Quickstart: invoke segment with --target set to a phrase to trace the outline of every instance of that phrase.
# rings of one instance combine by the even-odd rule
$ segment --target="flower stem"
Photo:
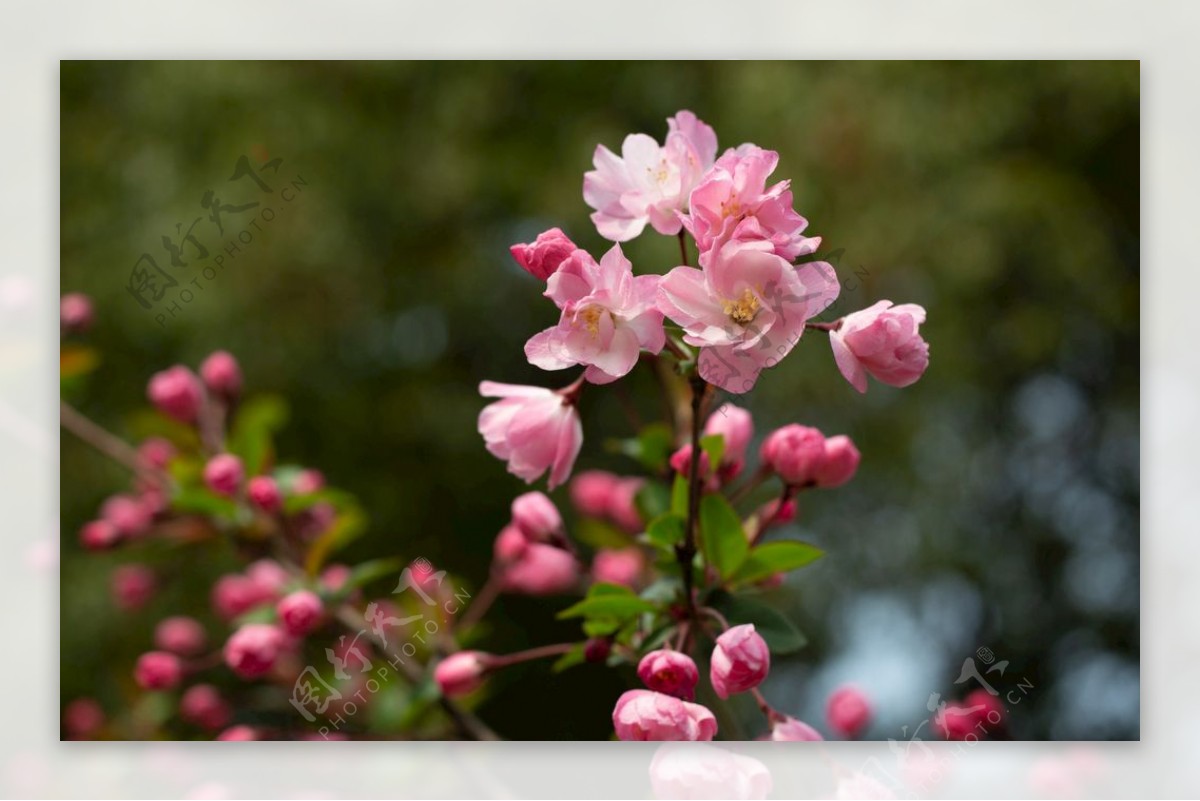
[[[690,266],[689,263],[688,252],[686,242],[686,234],[685,230],[681,229],[678,234],[678,239],[679,239],[682,263],[683,266]]]
[[[91,420],[65,401],[60,401],[60,417],[61,425],[101,453],[138,474],[153,474],[157,473],[140,460],[137,450],[118,437],[112,434]]]
[[[460,630],[467,630],[479,622],[500,594],[501,588],[497,575],[493,572],[482,587],[478,595],[456,626]]]
[[[676,554],[682,573],[686,607],[688,620],[694,620],[696,616],[694,589],[693,563],[697,550],[696,546],[699,506],[701,493],[700,469],[701,453],[700,443],[703,407],[710,385],[698,375],[693,375],[691,379],[692,390],[691,415],[691,455],[688,482],[688,503],[684,542],[676,547]]]
[[[814,330],[826,332],[838,331],[841,327],[843,321],[840,319],[830,323],[815,323],[809,322],[805,324],[805,328],[809,330]]]
[[[504,655],[495,655],[489,665],[494,668],[502,668],[528,661],[554,656],[560,656],[568,652],[575,647],[576,643],[568,642],[546,645]]]

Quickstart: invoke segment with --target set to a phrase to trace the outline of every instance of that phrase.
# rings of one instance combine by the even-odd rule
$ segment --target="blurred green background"
[[[597,142],[617,150],[627,132],[664,136],[667,117],[686,107],[715,127],[722,148],[751,141],[782,154],[775,179],[791,178],[798,209],[835,258],[844,286],[840,314],[886,299],[925,305],[932,364],[923,381],[903,391],[875,384],[861,397],[838,374],[827,343],[813,335],[739,401],[755,413],[758,440],[774,426],[796,421],[853,437],[865,456],[857,479],[842,490],[805,495],[793,531],[829,553],[774,594],[809,636],[809,647],[777,664],[764,690],[778,707],[822,726],[822,700],[840,681],[856,681],[877,700],[872,737],[906,739],[925,718],[931,693],[949,701],[975,686],[955,685],[963,662],[985,646],[1008,665],[1002,685],[1026,678],[1034,689],[1010,711],[1014,738],[1088,739],[1138,737],[1139,71],[1137,63],[63,63],[61,75],[61,288],[95,298],[99,321],[89,337],[105,358],[78,402],[96,420],[123,435],[152,372],[226,348],[242,361],[248,391],[286,395],[292,417],[277,447],[285,460],[319,467],[333,484],[356,493],[371,517],[370,530],[340,558],[350,562],[381,555],[424,556],[479,587],[519,482],[485,451],[475,426],[480,379],[558,386],[572,376],[544,374],[524,361],[523,342],[558,318],[535,281],[512,262],[506,248],[555,225],[597,256],[608,247],[591,226],[580,188]],[[206,610],[209,566],[175,577],[150,608],[131,616],[114,611],[106,593],[110,567],[131,557],[83,555],[75,534],[106,496],[124,487],[125,475],[64,432],[62,450],[62,691],[64,701],[86,693],[113,707],[128,690],[130,667],[162,615]],[[612,703],[630,677],[586,665],[553,679],[541,664],[508,673],[479,713],[506,737],[543,739],[608,737]],[[219,237],[200,200],[212,188],[225,204],[268,198],[247,180],[227,181],[242,154],[256,164],[282,158],[277,173],[261,173],[275,191],[300,176],[305,184],[211,281],[184,249],[185,268],[171,267],[159,241],[201,215],[199,240],[215,255],[254,214],[227,214]],[[504,650],[570,638],[578,629],[552,619],[559,602],[504,598],[494,611],[489,647]],[[576,468],[636,469],[603,448],[606,439],[631,433],[615,390],[585,397],[585,447]],[[131,269],[145,251],[194,295],[173,315],[142,308],[126,290]],[[625,247],[638,272],[664,272],[676,263],[678,243],[650,232]],[[658,410],[648,374],[625,382],[647,419]],[[530,716],[530,706],[567,713]]]

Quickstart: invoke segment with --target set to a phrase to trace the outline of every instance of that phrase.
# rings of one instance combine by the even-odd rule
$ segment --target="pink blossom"
[[[912,303],[893,307],[892,301],[883,300],[868,308],[851,314],[842,319],[837,330],[830,332],[830,342],[838,368],[846,379],[861,393],[866,393],[868,373],[883,383],[897,387],[910,386],[922,376],[929,364],[929,345],[920,337],[919,326],[925,321],[926,313],[923,307]]]
[[[323,613],[323,606],[319,597],[314,593],[308,590],[299,590],[287,595],[278,602],[276,610],[279,619],[285,630],[292,636],[299,637],[306,635],[316,627],[320,621]]]
[[[770,666],[770,656],[767,644],[756,631],[753,624],[742,624],[729,629],[717,638],[710,662],[710,679],[715,692],[720,698],[725,699],[730,695],[747,691],[759,685],[767,676]]]
[[[248,725],[236,725],[225,730],[216,737],[216,741],[255,741],[260,739],[260,734],[258,730]]]
[[[572,397],[544,388],[484,381],[480,385],[481,396],[502,398],[483,409],[478,420],[478,428],[485,440],[489,452],[508,463],[508,471],[531,483],[549,469],[548,485],[551,490],[566,480],[582,445],[582,425]]]
[[[659,282],[658,309],[684,329],[684,341],[701,349],[698,368],[703,379],[737,395],[751,390],[762,370],[773,366],[789,353],[804,332],[805,321],[819,313],[835,300],[840,289],[833,267],[821,261],[794,266],[773,252],[770,243],[761,240],[731,240],[715,247],[701,258],[704,269],[682,266],[674,268]]]
[[[319,578],[321,585],[326,589],[332,592],[339,592],[349,579],[352,570],[348,565],[336,563],[330,565],[323,570]]]
[[[613,712],[613,721],[618,739],[626,741],[711,741],[717,732],[716,719],[708,708],[667,695],[647,690],[629,690],[618,699]]]
[[[91,550],[102,550],[110,547],[118,541],[120,535],[116,527],[106,520],[94,520],[85,524],[80,531],[80,541],[84,548]]]
[[[636,546],[618,549],[600,549],[594,554],[592,568],[592,577],[594,581],[633,587],[638,584],[646,563],[645,557],[641,549]]]
[[[176,452],[175,446],[169,441],[160,437],[149,437],[138,446],[138,454],[141,461],[147,466],[158,469],[165,469]]]
[[[208,684],[197,684],[187,689],[180,698],[180,713],[184,720],[206,729],[219,729],[227,725],[231,716],[231,709],[215,687]]]
[[[714,162],[717,148],[716,134],[690,111],[681,111],[668,121],[669,130],[665,144],[661,146],[649,135],[633,133],[625,138],[620,158],[603,145],[597,146],[593,161],[596,169],[585,173],[583,191],[585,202],[596,211],[590,216],[602,237],[621,243],[639,236],[648,221],[659,234],[674,235],[682,229],[678,213],[686,209],[689,195]]]
[[[699,680],[699,674],[695,662],[687,655],[678,651],[666,650],[656,650],[646,654],[640,661],[637,668],[638,677],[651,690],[691,701],[694,697],[695,688]]]
[[[66,734],[72,739],[86,739],[96,734],[106,721],[106,717],[102,708],[98,702],[90,698],[78,698],[71,702],[65,707],[63,715],[63,723]]]
[[[238,629],[226,642],[223,653],[226,664],[240,677],[247,679],[260,677],[270,672],[285,644],[284,634],[278,627],[268,624],[247,624]]]
[[[790,498],[782,503],[777,497],[763,505],[757,513],[758,518],[765,524],[782,524],[790,522],[796,518],[798,506],[795,500]]]
[[[498,561],[504,563],[515,561],[524,553],[529,543],[528,539],[522,531],[514,524],[510,524],[501,530],[494,543],[494,558]]]
[[[776,722],[772,725],[770,739],[776,741],[820,741],[824,739],[816,730],[807,724],[794,718],[788,717]]]
[[[155,645],[162,650],[184,656],[196,656],[204,650],[207,638],[204,627],[196,619],[186,616],[173,616],[163,620],[156,626],[154,636]]]
[[[61,330],[67,333],[82,333],[91,327],[94,318],[91,300],[87,295],[80,293],[70,293],[61,297],[60,304],[60,324]]]
[[[665,344],[662,313],[655,306],[659,275],[633,276],[631,263],[624,257],[619,245],[614,245],[598,263],[585,251],[577,250],[548,281],[545,293],[562,312],[558,324],[534,336],[526,343],[525,352],[530,363],[545,370],[560,370],[576,365],[586,365],[585,378],[595,384],[609,383],[629,373],[636,363],[642,348],[657,355]]]
[[[261,599],[265,601],[272,601],[280,597],[291,578],[286,569],[276,561],[272,559],[260,559],[247,566],[245,574],[254,585]]]
[[[704,428],[705,436],[722,435],[724,445],[721,462],[723,466],[737,466],[739,471],[745,460],[747,448],[753,436],[753,420],[750,412],[727,402],[709,416]]]
[[[237,360],[227,351],[220,350],[213,353],[205,359],[200,368],[200,374],[206,387],[214,394],[227,400],[235,399],[240,394],[242,383],[242,374]]]
[[[509,592],[537,596],[553,595],[565,592],[576,586],[580,577],[579,565],[574,555],[558,547],[539,543],[529,543],[516,559],[502,568],[502,587]]]
[[[724,153],[689,197],[689,213],[683,219],[683,224],[693,235],[702,254],[718,243],[733,239],[754,239],[767,240],[776,254],[790,262],[799,256],[814,253],[822,239],[802,236],[808,222],[794,210],[790,181],[782,181],[768,188],[765,183],[778,164],[778,153],[747,144]]]
[[[857,738],[870,722],[872,711],[866,695],[855,686],[845,685],[833,691],[827,702],[826,714],[829,727],[840,735],[852,739]]]
[[[686,477],[690,475],[693,450],[690,443],[683,446],[673,453],[669,459],[669,465],[676,474]],[[697,468],[697,475],[702,479],[709,476],[712,470],[709,456],[707,452],[701,451]]]
[[[492,655],[477,651],[459,651],[442,660],[434,670],[434,679],[444,697],[451,698],[463,696],[479,688],[483,683],[489,668],[494,659]]]
[[[237,494],[244,477],[244,471],[241,460],[232,454],[223,453],[210,458],[204,469],[204,480],[209,489],[218,495],[231,496]]]
[[[229,574],[219,578],[214,585],[211,595],[212,606],[221,618],[228,621],[237,617],[266,601],[258,585],[250,578],[237,574]]]
[[[570,488],[571,501],[580,514],[591,517],[603,517],[607,514],[619,477],[612,473],[599,470],[581,472],[571,481]]]
[[[298,495],[304,495],[313,493],[318,491],[325,486],[325,480],[323,474],[318,470],[309,468],[301,471],[294,479],[292,485],[292,491]]]
[[[826,439],[824,445],[824,457],[813,473],[813,479],[818,487],[831,488],[840,486],[848,482],[856,472],[861,458],[860,453],[848,436],[838,435]]]
[[[611,496],[608,512],[610,518],[617,526],[630,533],[637,533],[643,531],[644,525],[637,507],[636,500],[637,495],[644,485],[644,479],[636,477],[621,478],[617,483]]]
[[[763,442],[760,455],[764,464],[777,473],[784,482],[792,486],[803,487],[815,481],[819,470],[823,467],[825,458],[825,437],[817,429],[796,424],[790,424],[773,431]]]
[[[282,495],[275,479],[270,476],[260,475],[250,479],[247,486],[247,495],[251,503],[266,512],[271,513],[278,511],[282,508]]]
[[[546,541],[563,532],[563,522],[561,516],[553,502],[543,493],[537,491],[522,494],[513,500],[511,507],[513,522],[530,541]]]
[[[513,245],[510,249],[512,256],[523,269],[543,281],[547,280],[578,247],[558,228],[552,228],[538,235],[534,243]]]
[[[130,495],[113,495],[105,501],[101,507],[100,512],[102,518],[113,526],[122,536],[131,537],[145,532],[151,526],[153,514],[152,509],[140,498]]]
[[[160,411],[181,422],[190,423],[196,420],[203,398],[203,391],[199,380],[193,372],[181,365],[177,365],[152,376],[147,389],[148,398]]]
[[[125,610],[134,610],[142,607],[153,597],[157,584],[154,573],[146,566],[139,564],[127,564],[116,568],[112,574],[111,587],[116,605]]]
[[[182,664],[176,655],[161,651],[152,651],[141,655],[136,662],[134,673],[135,680],[142,689],[149,690],[161,690],[170,689],[178,685],[182,678]]]

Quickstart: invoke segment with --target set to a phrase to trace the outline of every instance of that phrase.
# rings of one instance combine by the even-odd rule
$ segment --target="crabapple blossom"
[[[196,656],[204,650],[207,638],[204,627],[196,619],[186,616],[175,616],[164,619],[156,626],[154,637],[155,645],[161,650],[184,656]]]
[[[491,654],[477,651],[460,651],[447,657],[438,664],[434,672],[434,679],[443,695],[448,698],[461,697],[481,687],[494,658]]]
[[[756,631],[753,624],[743,624],[730,628],[717,638],[710,662],[710,679],[715,692],[721,699],[727,699],[729,695],[747,691],[759,685],[767,676],[770,666],[770,656],[767,644]]]
[[[771,244],[764,240],[732,240],[717,244],[701,260],[704,270],[686,266],[675,267],[659,283],[658,309],[684,329],[684,342],[701,348],[698,365],[700,377],[736,395],[752,389],[761,371],[779,363],[802,337],[806,321],[822,311],[838,297],[840,287],[832,266],[822,261],[794,266],[773,252]]]
[[[170,689],[178,685],[182,678],[182,664],[175,654],[159,651],[153,651],[143,654],[139,657],[135,666],[134,675],[135,680],[142,689],[149,690],[161,690]]]
[[[165,469],[176,452],[176,448],[170,441],[160,437],[149,437],[138,446],[138,455],[142,462],[148,466],[158,469]]]
[[[558,324],[534,336],[526,343],[525,352],[530,363],[545,370],[560,370],[576,365],[586,365],[585,378],[595,384],[610,383],[633,370],[642,348],[656,355],[664,346],[663,314],[655,307],[659,275],[633,276],[631,263],[625,258],[619,245],[615,245],[597,262],[584,250],[576,250],[548,280],[545,294],[562,311]]]
[[[548,486],[551,490],[567,479],[582,445],[582,424],[570,393],[562,393],[544,388],[484,381],[480,385],[481,396],[501,398],[483,409],[478,420],[478,429],[484,438],[489,452],[508,463],[508,471],[530,483],[549,470]]]
[[[815,481],[825,459],[825,437],[817,429],[797,424],[790,424],[773,431],[763,442],[760,453],[763,463],[776,473],[787,484],[798,487],[806,486]]]
[[[249,577],[238,574],[229,574],[219,578],[214,584],[211,594],[211,601],[214,609],[221,618],[228,621],[237,617],[264,602],[264,597],[258,585]]]
[[[348,566],[343,564],[331,564],[324,569],[320,575],[319,580],[322,586],[326,589],[333,592],[340,591],[349,579],[353,570]]]
[[[717,242],[732,239],[759,239],[769,241],[776,254],[790,262],[799,256],[814,253],[822,239],[802,236],[808,222],[794,210],[789,180],[782,181],[768,188],[765,183],[778,164],[779,154],[747,143],[722,155],[691,194],[689,200],[689,213],[683,217],[683,224],[693,236],[701,253],[708,251]]]
[[[682,652],[669,650],[656,650],[646,654],[640,661],[637,668],[638,677],[651,690],[680,698],[689,701],[694,699],[695,688],[699,680],[698,668],[692,658]]]
[[[501,530],[495,541],[493,550],[495,559],[503,563],[514,561],[522,555],[529,544],[526,535],[514,524],[510,524]]]
[[[620,158],[603,145],[597,145],[593,160],[595,168],[584,175],[583,195],[585,202],[596,211],[590,216],[601,236],[612,241],[623,242],[637,237],[648,222],[659,234],[676,235],[682,228],[679,213],[686,210],[689,195],[716,160],[717,140],[713,129],[689,111],[683,110],[668,120],[669,131],[665,143],[661,146],[647,134],[630,134],[624,140]]]
[[[245,574],[253,583],[258,592],[261,599],[265,601],[272,601],[280,597],[284,589],[291,579],[286,569],[277,562],[271,559],[260,559],[247,566]]]
[[[711,741],[717,732],[717,724],[712,712],[703,706],[668,695],[648,690],[628,690],[618,699],[613,712],[613,722],[618,739],[626,741]]]
[[[824,739],[814,728],[803,722],[794,718],[787,717],[773,723],[770,734],[770,739],[774,741],[820,741]]]
[[[82,528],[80,532],[80,541],[84,548],[91,550],[101,550],[112,546],[119,540],[120,534],[116,527],[106,520],[101,519],[88,522]]]
[[[225,663],[239,676],[248,679],[260,677],[268,673],[274,666],[285,644],[283,631],[275,625],[254,623],[241,626],[227,641],[223,650]]]
[[[216,738],[217,741],[255,741],[261,738],[258,730],[248,725],[236,725],[221,732]]]
[[[293,480],[291,490],[298,495],[304,495],[316,492],[323,488],[325,484],[324,475],[318,470],[309,468],[301,471]]]
[[[872,715],[871,706],[865,694],[855,686],[845,685],[836,689],[828,698],[826,710],[827,721],[831,729],[840,735],[852,739],[857,738],[869,724]]]
[[[906,387],[916,382],[927,369],[929,362],[929,345],[920,337],[919,326],[926,320],[925,308],[915,304],[893,305],[891,301],[883,300],[866,309],[847,315],[836,329],[830,331],[830,342],[838,368],[847,381],[861,393],[867,392],[867,373],[883,383],[897,387]]]
[[[250,501],[257,507],[268,513],[279,511],[282,507],[282,495],[275,479],[270,476],[260,475],[250,479],[247,485],[247,495]]]
[[[544,281],[556,272],[562,264],[578,248],[559,228],[552,228],[540,234],[533,243],[512,245],[510,249],[511,254],[520,266],[532,275]]]
[[[111,582],[112,594],[117,605],[127,611],[142,608],[153,596],[157,586],[155,575],[148,567],[140,564],[129,564],[120,566],[113,571]]]
[[[591,517],[605,517],[608,513],[619,477],[610,472],[598,470],[589,470],[578,474],[572,479],[569,489],[571,501],[580,514]]]
[[[224,453],[211,457],[204,469],[204,480],[206,484],[214,493],[225,496],[234,496],[238,491],[244,477],[244,471],[241,460],[232,454]]]
[[[98,702],[90,698],[79,698],[72,701],[65,707],[63,717],[63,724],[66,734],[72,739],[86,739],[97,733],[104,725],[106,721],[105,713]]]
[[[730,403],[726,403],[710,416],[706,422],[703,432],[706,436],[721,435],[724,443],[721,461],[721,466],[724,471],[731,474],[726,476],[726,480],[733,478],[739,473],[745,460],[747,448],[753,436],[754,427],[751,413]]]
[[[276,607],[278,617],[283,627],[290,635],[298,637],[306,635],[315,628],[320,621],[323,611],[323,606],[319,597],[314,593],[308,590],[298,590],[286,596],[279,601]]]
[[[531,541],[546,541],[561,533],[563,528],[562,518],[557,508],[545,494],[537,491],[521,494],[512,502],[511,509],[514,525]]]
[[[614,584],[631,587],[637,585],[646,565],[646,559],[641,549],[635,546],[616,549],[600,549],[594,554],[592,566],[592,577],[594,581]]]
[[[848,436],[838,435],[826,439],[824,445],[824,456],[813,472],[813,480],[818,487],[831,488],[841,486],[850,480],[857,470],[861,457],[860,453]]]
[[[638,533],[643,530],[644,525],[636,503],[636,497],[646,482],[640,477],[626,477],[618,480],[610,497],[608,516],[616,525],[629,533]]]
[[[61,297],[60,302],[60,328],[67,333],[82,333],[91,327],[94,318],[93,307],[90,299],[87,295],[80,293],[70,293]]]
[[[192,371],[181,365],[176,365],[152,376],[147,389],[148,398],[160,411],[181,422],[190,423],[196,421],[203,399],[203,392],[200,381]]]
[[[539,543],[528,543],[516,559],[503,567],[501,575],[502,587],[508,592],[536,596],[553,595],[568,591],[576,585],[580,577],[579,565],[573,554],[555,546]]]
[[[240,394],[242,383],[242,374],[237,361],[231,354],[220,349],[208,356],[200,367],[200,375],[206,387],[211,393],[228,401],[235,399]]]
[[[122,536],[131,537],[145,532],[152,522],[153,512],[142,498],[124,494],[111,496],[102,505],[100,510],[101,518],[113,525]]]
[[[179,705],[181,718],[202,728],[214,730],[223,728],[228,724],[231,714],[229,705],[214,686],[209,684],[197,684],[187,689],[181,696]]]

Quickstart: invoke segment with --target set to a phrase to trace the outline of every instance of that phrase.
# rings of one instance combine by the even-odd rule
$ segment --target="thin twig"
[[[490,662],[491,667],[501,668],[528,661],[554,656],[560,656],[567,653],[576,647],[577,643],[567,642],[537,647],[514,653],[494,656]]]
[[[688,482],[688,504],[684,542],[676,547],[677,558],[681,568],[688,620],[695,619],[696,613],[694,590],[693,562],[697,551],[696,543],[701,489],[700,472],[701,450],[700,443],[702,410],[710,385],[698,375],[693,375],[691,382],[693,390],[691,408],[691,455]]]
[[[65,401],[60,401],[60,417],[61,425],[101,453],[139,474],[152,472],[139,456],[137,450],[92,421]]]
[[[685,230],[681,229],[678,234],[680,246],[682,265],[689,266],[689,261],[686,243],[686,234]]]
[[[477,624],[492,605],[501,592],[501,584],[496,574],[492,573],[489,577],[472,603],[455,627],[461,630],[466,630]]]

